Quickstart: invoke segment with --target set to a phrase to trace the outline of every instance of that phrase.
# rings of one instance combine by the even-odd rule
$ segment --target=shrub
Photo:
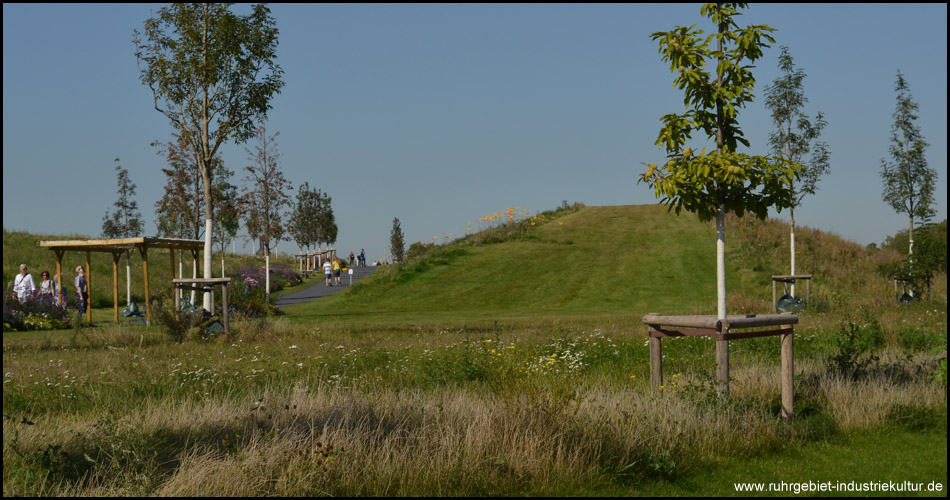
[[[237,280],[233,281],[229,295],[229,303],[231,311],[238,313],[247,318],[255,318],[270,315],[282,314],[274,303],[273,296],[269,299],[265,289],[264,280],[264,270],[260,268],[242,267],[238,272]],[[275,282],[280,283],[285,282],[285,277],[291,274],[299,283],[299,276],[287,266],[272,266],[272,272],[277,268],[278,272],[272,274],[271,289],[275,292]],[[283,288],[282,283],[277,290]],[[285,270],[290,269],[290,274]]]
[[[21,302],[15,294],[5,291],[3,301],[3,315],[4,331],[48,330],[69,328],[71,324],[70,315],[66,307],[62,307],[56,304],[52,296],[39,293],[38,291]]]

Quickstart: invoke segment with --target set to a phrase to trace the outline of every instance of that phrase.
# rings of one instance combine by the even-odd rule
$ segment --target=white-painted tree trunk
[[[790,208],[790,219],[791,231],[790,235],[791,263],[791,275],[795,275],[796,271],[796,262],[795,258],[796,254],[795,249],[795,231],[794,208]],[[795,281],[793,280],[790,287],[792,297],[795,297]]]
[[[209,212],[206,222],[205,236],[203,277],[206,279],[213,279],[212,252],[213,222]],[[213,306],[211,302],[212,298],[210,293],[203,293],[203,308],[213,312]],[[208,208],[210,213],[210,203],[205,203]],[[206,192],[209,190],[206,187]]]
[[[225,265],[224,252],[222,252],[221,257],[221,268],[222,272],[221,277],[223,278],[227,277],[225,275]]]
[[[266,295],[269,301],[269,295],[270,291],[269,290],[270,286],[269,271],[269,249],[265,248],[265,287]]]
[[[126,254],[127,260],[126,270],[127,272],[127,305],[131,304],[131,280],[130,261],[130,257],[129,253]]]
[[[721,320],[726,318],[727,311],[726,306],[726,291],[725,268],[725,231],[724,227],[725,211],[724,205],[718,209],[716,220],[717,237],[717,318]]]
[[[194,306],[196,302],[196,291],[192,289],[190,297],[190,303]],[[193,257],[193,278],[197,278],[197,261]],[[190,286],[194,287],[196,283],[191,283]]]

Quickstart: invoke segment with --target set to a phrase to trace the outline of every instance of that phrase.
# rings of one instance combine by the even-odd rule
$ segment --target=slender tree
[[[309,251],[311,246],[315,244],[316,240],[316,226],[318,222],[319,212],[319,192],[315,189],[310,187],[307,181],[297,191],[296,203],[290,218],[289,227],[289,231],[297,244],[301,251]]]
[[[266,114],[271,107],[270,100],[283,86],[282,71],[276,60],[278,30],[268,8],[261,4],[254,5],[250,14],[242,16],[230,12],[231,4],[175,4],[159,9],[154,17],[145,20],[143,32],[133,31],[141,82],[152,90],[154,108],[168,118],[174,128],[188,144],[196,157],[204,188],[203,198],[205,214],[204,278],[212,278],[213,212],[212,208],[213,160],[221,145],[231,139],[241,144],[255,135],[254,117]],[[211,310],[210,295],[205,293],[204,308]]]
[[[293,189],[292,184],[284,177],[278,162],[280,155],[277,150],[277,142],[278,132],[268,137],[263,118],[261,123],[257,130],[256,139],[257,143],[253,151],[246,149],[253,164],[245,167],[247,174],[245,178],[246,185],[242,189],[241,208],[245,218],[245,224],[252,241],[261,241],[264,247],[266,288],[269,295],[269,258],[272,248],[281,240],[286,239],[285,234],[284,210],[292,206],[287,192]]]
[[[390,238],[390,248],[395,262],[402,262],[404,254],[404,236],[401,227],[400,222],[398,218],[394,218],[393,220]]]
[[[122,167],[119,158],[115,158],[117,176],[118,198],[114,205],[115,211],[111,213],[108,209],[103,219],[102,230],[104,236],[111,239],[118,238],[127,238],[141,236],[144,226],[144,222],[138,208],[137,201],[134,200],[136,185],[131,181],[128,171]],[[125,249],[127,277],[127,304],[131,304],[131,279],[130,264],[131,248]]]
[[[883,200],[899,213],[907,214],[909,219],[908,233],[909,241],[908,253],[910,262],[913,262],[914,246],[914,226],[917,219],[925,220],[933,216],[935,212],[932,207],[934,190],[937,177],[936,169],[929,168],[925,154],[925,148],[929,145],[922,136],[920,128],[915,124],[919,107],[912,98],[906,80],[898,70],[895,90],[897,94],[897,106],[893,116],[895,120],[891,128],[891,144],[889,151],[893,160],[889,162],[881,159],[881,174],[884,186],[883,193]]]
[[[205,208],[203,200],[204,192],[203,177],[200,173],[196,156],[194,152],[180,135],[173,134],[173,140],[163,143],[154,141],[152,145],[159,148],[158,154],[163,155],[170,167],[161,169],[167,178],[162,197],[155,206],[159,234],[168,237],[201,240],[205,231]],[[233,199],[229,202],[225,196],[235,197],[236,193],[223,191],[230,185],[229,179],[234,173],[224,167],[220,152],[212,160],[212,177],[216,181],[211,190],[213,216],[221,212],[217,207],[222,203],[234,205]],[[183,277],[183,267],[182,250],[179,250],[179,278]],[[197,263],[192,267],[192,277],[197,279]],[[194,303],[196,292],[192,291],[190,301]],[[224,228],[221,224],[216,223],[215,227]]]
[[[230,183],[229,179],[234,173],[222,167],[219,174],[215,175],[214,198],[214,240],[218,243],[221,255],[221,267],[222,277],[225,277],[225,266],[224,257],[228,246],[234,239],[240,226],[240,206],[237,187]]]
[[[710,19],[718,31],[703,38],[703,30],[679,26],[668,32],[652,33],[652,39],[659,42],[659,52],[675,74],[674,85],[684,91],[685,115],[669,114],[660,118],[663,124],[656,143],[666,148],[668,161],[662,165],[643,163],[648,167],[639,182],[647,182],[661,201],[678,214],[683,208],[698,215],[702,221],[717,220],[717,314],[719,319],[726,319],[725,251],[725,213],[731,210],[741,217],[747,210],[764,220],[771,206],[779,210],[790,206],[792,193],[790,186],[801,168],[790,161],[737,153],[738,144],[750,147],[738,125],[738,113],[753,97],[754,80],[749,63],[762,56],[762,49],[775,40],[768,34],[774,30],[766,25],[750,25],[740,29],[734,19],[745,4],[703,4],[700,15]],[[727,395],[728,341],[717,342],[717,358],[720,362],[720,395]],[[697,130],[716,143],[715,151],[707,154],[705,148],[698,152],[685,144]],[[712,71],[707,71],[707,62],[711,63]]]
[[[772,85],[766,88],[766,106],[771,112],[775,128],[770,134],[769,139],[773,155],[801,165],[803,169],[797,182],[792,182],[793,199],[789,208],[790,232],[790,274],[796,275],[795,226],[794,209],[801,205],[803,199],[806,195],[815,193],[819,179],[830,171],[830,152],[827,144],[818,140],[823,129],[827,124],[822,113],[818,113],[813,124],[803,112],[804,105],[809,101],[804,95],[803,82],[806,75],[802,68],[796,68],[787,46],[782,46],[778,65],[784,74],[773,81]],[[795,297],[795,287],[794,282],[791,287],[791,295]]]

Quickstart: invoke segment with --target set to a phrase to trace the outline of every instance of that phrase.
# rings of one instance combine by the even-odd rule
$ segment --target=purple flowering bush
[[[233,281],[229,295],[229,300],[232,311],[239,313],[246,317],[258,317],[283,314],[274,303],[273,296],[269,302],[265,287],[265,280],[264,269],[245,266],[237,270],[237,275]],[[301,282],[299,275],[291,267],[283,265],[272,265],[270,276],[271,293]]]
[[[5,291],[3,298],[3,331],[20,331],[61,329],[70,328],[71,322],[69,311],[64,307],[59,306],[51,295],[42,294],[38,291],[21,301],[17,297],[15,293]]]

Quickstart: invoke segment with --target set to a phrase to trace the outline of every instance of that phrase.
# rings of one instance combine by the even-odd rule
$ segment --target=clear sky
[[[408,244],[453,231],[457,237],[480,217],[515,206],[534,212],[555,208],[564,200],[595,206],[656,203],[652,190],[636,182],[645,162],[662,162],[665,153],[654,144],[663,114],[683,111],[683,98],[649,34],[695,23],[709,33],[713,27],[699,14],[699,4],[293,5],[271,5],[280,32],[278,54],[287,86],[274,100],[267,130],[280,133],[278,148],[285,176],[297,186],[304,182],[330,193],[340,233],[336,247],[344,253],[365,248],[369,259],[380,258],[387,249],[393,217],[399,217]],[[154,205],[161,195],[165,162],[149,143],[169,140],[173,128],[153,107],[150,90],[140,82],[131,36],[160,4],[3,4],[3,227],[38,233],[100,235],[102,218],[116,198],[115,157],[130,171],[149,236],[155,234]],[[788,46],[797,66],[806,72],[807,113],[824,112],[829,125],[822,137],[831,146],[831,171],[795,213],[798,224],[818,228],[867,245],[907,227],[907,219],[881,201],[880,162],[887,157],[896,99],[894,81],[899,68],[921,110],[917,123],[929,144],[927,160],[939,175],[936,198],[937,221],[947,214],[947,4],[752,4],[739,23],[770,24],[777,42],[755,66],[757,100],[741,113],[740,121],[754,153],[767,153],[767,136],[773,126],[764,105],[764,88],[780,74],[777,64],[781,44]],[[248,160],[247,145],[225,144],[222,156],[240,186]],[[282,242],[275,251],[296,252],[296,243]]]

